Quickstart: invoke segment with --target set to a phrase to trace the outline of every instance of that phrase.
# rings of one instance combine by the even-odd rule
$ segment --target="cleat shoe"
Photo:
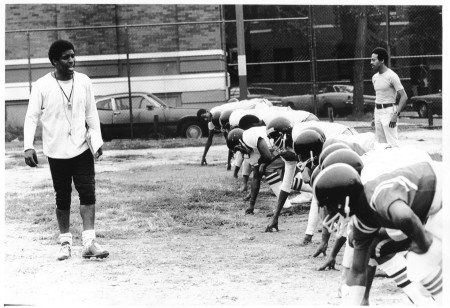
[[[71,245],[68,243],[63,243],[60,248],[60,250],[57,256],[57,260],[60,261],[68,259],[71,257]]]
[[[93,241],[92,241],[90,245],[84,247],[82,253],[82,257],[85,258],[97,258],[102,259],[108,257],[109,253],[109,252],[101,248],[101,246]]]

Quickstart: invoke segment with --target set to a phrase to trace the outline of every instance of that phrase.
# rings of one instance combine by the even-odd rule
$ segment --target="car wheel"
[[[428,117],[428,105],[424,102],[422,102],[418,107],[418,111],[419,117],[424,118]]]
[[[194,122],[186,122],[181,128],[181,136],[190,139],[198,139],[202,137],[203,136],[203,132],[201,127],[198,123]]]

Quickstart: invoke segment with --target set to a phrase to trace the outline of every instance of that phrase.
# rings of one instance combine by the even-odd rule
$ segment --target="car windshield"
[[[333,86],[336,92],[344,92],[353,93],[353,86],[349,85],[335,85]]]
[[[158,105],[158,104],[161,105],[162,108],[168,108],[168,105],[158,97],[156,95],[148,93],[147,95],[149,99],[149,100],[153,102],[153,104]]]

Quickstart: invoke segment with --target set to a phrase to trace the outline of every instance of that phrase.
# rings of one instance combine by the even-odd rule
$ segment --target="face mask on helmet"
[[[292,129],[292,125],[290,121],[286,118],[281,116],[279,116],[272,119],[267,126],[267,132],[266,130],[267,135],[270,140],[272,148],[279,153],[285,150],[288,145],[293,143],[288,141],[292,139],[290,136]]]
[[[276,131],[269,132],[272,129],[268,129],[268,134],[269,139],[271,146],[276,152],[281,153],[285,148],[285,136],[283,133]]]
[[[243,154],[244,158],[249,158],[250,155],[252,151],[252,149],[248,146],[241,140],[239,140],[239,144],[235,146],[235,152],[238,151],[239,151]]]
[[[340,208],[338,205],[338,212],[331,214],[331,213],[326,216],[323,221],[322,225],[327,228],[330,233],[337,232],[339,227],[339,220],[341,217],[345,219],[349,217],[350,211],[349,204],[348,206],[349,201],[349,197],[347,195],[344,207],[344,213],[343,213],[339,210]]]

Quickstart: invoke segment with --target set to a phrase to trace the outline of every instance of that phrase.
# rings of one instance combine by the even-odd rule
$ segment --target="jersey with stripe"
[[[423,223],[425,223],[434,200],[437,188],[437,179],[436,174],[432,166],[429,162],[418,162],[399,168],[387,173],[382,174],[368,181],[364,185],[364,193],[359,201],[353,217],[355,248],[367,247],[379,229],[383,227],[392,229],[396,228],[389,214],[389,208],[395,201],[402,201],[407,204]]]

